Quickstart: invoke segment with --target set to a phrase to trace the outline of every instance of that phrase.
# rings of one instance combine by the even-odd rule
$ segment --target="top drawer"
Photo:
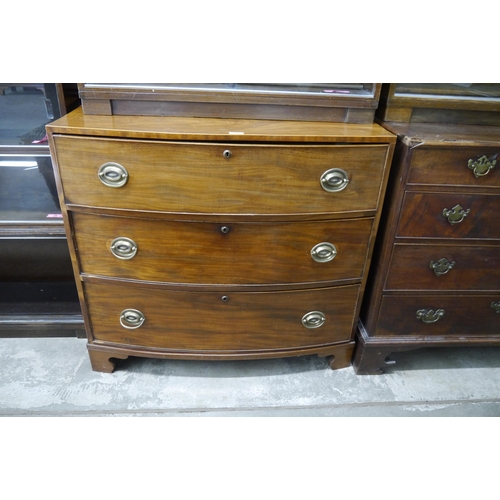
[[[128,209],[178,213],[265,214],[327,213],[377,210],[389,145],[296,146],[190,143],[101,139],[66,136],[54,136],[55,149],[66,203],[120,209]],[[126,183],[120,187],[111,187],[105,184],[98,174],[103,167],[108,184],[113,185],[116,169],[126,171]],[[320,180],[326,176],[324,189]]]
[[[500,148],[462,147],[426,147],[421,146],[414,149],[408,181],[409,184],[489,187],[500,188]]]

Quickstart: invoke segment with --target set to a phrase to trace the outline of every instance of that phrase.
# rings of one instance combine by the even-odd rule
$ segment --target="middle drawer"
[[[247,285],[305,283],[341,280],[359,280],[363,274],[372,229],[373,219],[280,223],[215,223],[176,221],[100,216],[72,212],[72,220],[82,273],[86,274],[146,281],[194,284],[236,284]]]
[[[500,290],[500,245],[466,245],[462,243],[453,245],[401,244],[394,245],[390,269],[386,277],[385,290],[418,290],[467,291]]]
[[[497,222],[500,199],[499,195],[474,195],[463,193],[438,193],[416,192],[406,191],[404,199],[397,231],[397,237],[410,238],[476,239],[500,239],[500,226]]]

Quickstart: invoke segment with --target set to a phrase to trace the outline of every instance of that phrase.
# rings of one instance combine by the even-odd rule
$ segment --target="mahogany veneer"
[[[214,360],[267,358],[315,354],[329,357],[332,369],[350,365],[356,325],[380,215],[380,210],[396,137],[377,125],[351,125],[323,123],[153,117],[89,116],[78,110],[47,127],[59,192],[88,338],[88,347],[93,370],[112,372],[115,360],[133,356]],[[324,186],[320,182],[326,171],[331,176]]]

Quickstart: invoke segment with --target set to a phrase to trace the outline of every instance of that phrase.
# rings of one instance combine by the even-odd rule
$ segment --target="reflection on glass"
[[[438,98],[440,99],[447,98],[473,100],[480,100],[484,99],[493,100],[500,100],[500,83],[398,83],[395,87],[395,91],[394,95],[400,97],[413,97]]]
[[[61,223],[61,216],[45,128],[45,125],[60,116],[55,84],[23,83],[0,83],[0,222],[9,223],[14,222]]]
[[[32,222],[37,221],[49,224],[59,223],[62,221],[50,156],[22,157],[0,156],[0,221]]]
[[[374,96],[375,87],[373,83],[261,83],[129,83],[125,84],[115,83],[108,83],[104,84],[94,83],[86,83],[85,88],[92,88],[137,89],[167,91],[183,90],[184,91],[201,91],[224,92],[254,93],[276,95],[338,95],[372,97]]]
[[[18,84],[0,83],[0,145],[20,145],[43,144],[45,136],[45,125],[59,117],[55,84]]]

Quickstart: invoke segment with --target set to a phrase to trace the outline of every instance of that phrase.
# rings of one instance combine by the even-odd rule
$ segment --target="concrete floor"
[[[440,348],[401,353],[392,356],[397,362],[386,374],[375,376],[357,376],[351,368],[332,371],[324,359],[314,356],[276,360],[209,362],[130,358],[119,363],[114,373],[106,374],[91,371],[85,340],[73,338],[0,338],[0,416],[39,416],[104,417],[108,416],[221,417],[378,417],[453,417],[460,416],[493,417],[500,416],[500,348]]]

